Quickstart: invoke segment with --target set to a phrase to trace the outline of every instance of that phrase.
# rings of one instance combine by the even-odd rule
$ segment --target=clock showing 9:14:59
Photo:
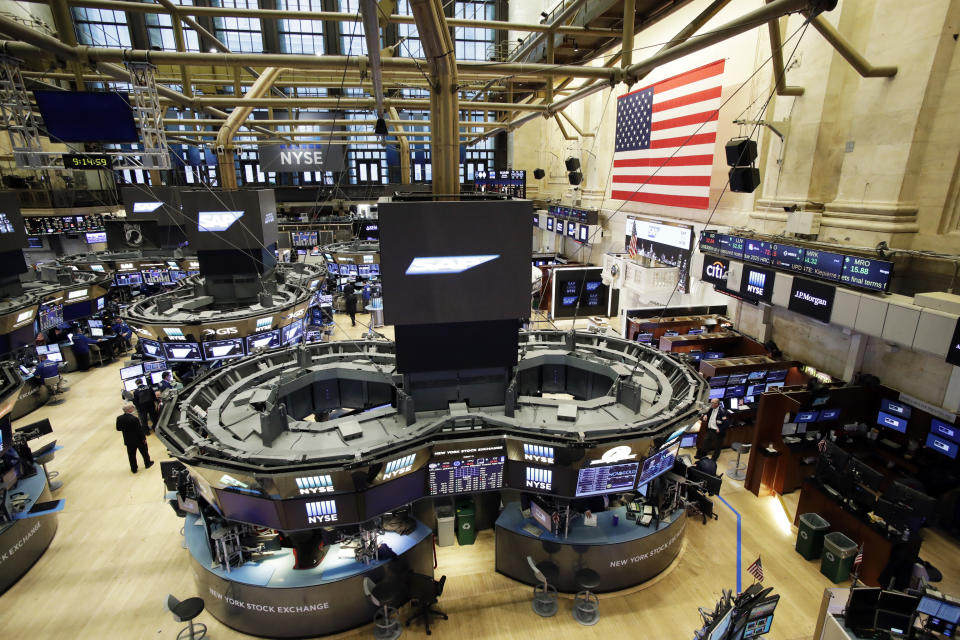
[[[105,154],[62,154],[64,169],[87,170],[112,170],[112,162],[110,156]]]

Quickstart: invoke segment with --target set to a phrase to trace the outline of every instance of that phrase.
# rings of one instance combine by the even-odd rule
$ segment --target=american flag
[[[621,96],[618,100],[612,193],[613,199],[676,207],[708,209],[710,181],[716,138],[724,59],[714,62]]]
[[[822,453],[826,451],[827,445],[826,438],[819,440],[817,447],[818,445],[818,450]]]
[[[757,582],[762,582],[764,578],[763,570],[760,557],[758,556],[757,560],[753,563],[747,568],[747,572],[751,574]]]
[[[631,238],[628,247],[628,252],[631,257],[637,257],[638,253],[638,239],[636,233],[636,224],[634,220],[628,218],[627,224],[631,226]]]
[[[853,565],[854,568],[859,567],[863,560],[863,547],[861,544],[858,548],[858,552],[854,560]]]

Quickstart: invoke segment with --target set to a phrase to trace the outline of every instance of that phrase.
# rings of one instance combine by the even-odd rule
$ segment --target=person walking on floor
[[[144,462],[144,467],[149,468],[154,464],[149,455],[145,429],[141,426],[141,422],[133,413],[135,409],[134,405],[128,403],[123,408],[123,413],[116,419],[116,430],[123,433],[123,442],[126,447],[130,466],[132,474],[138,472],[136,453],[138,449]]]
[[[350,315],[352,326],[356,326],[357,300],[356,288],[352,282],[348,282],[344,288],[345,302],[345,307],[348,314]]]
[[[147,385],[144,378],[137,378],[137,388],[133,392],[133,402],[137,410],[144,433],[148,432],[151,425],[148,418],[152,421],[153,428],[155,428],[159,418],[159,414],[156,402],[156,393],[153,388]]]
[[[708,453],[714,462],[718,459],[723,445],[724,436],[726,432],[728,420],[728,410],[718,399],[712,398],[708,410],[700,416],[701,424],[701,437],[698,441],[698,448],[697,457],[705,457]]]

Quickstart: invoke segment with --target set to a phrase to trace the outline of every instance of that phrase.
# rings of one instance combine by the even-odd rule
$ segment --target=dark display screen
[[[739,259],[743,259],[744,247],[745,242],[744,239],[736,236],[718,234],[717,239],[720,254],[727,257],[731,257]]]
[[[771,246],[771,265],[778,268],[794,271],[803,271],[804,265],[804,249],[799,247],[774,243]]]
[[[828,324],[830,321],[836,288],[831,285],[794,276],[791,288],[791,293],[788,305],[790,310],[804,315]]]
[[[428,487],[430,495],[441,495],[459,493],[470,493],[474,492],[501,489],[503,482],[503,466],[506,456],[494,456],[436,462],[430,463],[428,467]]]
[[[576,491],[576,497],[628,491],[633,488],[639,464],[635,462],[601,466],[593,466],[585,467],[579,470]]]
[[[46,129],[51,141],[58,142],[139,142],[139,136],[127,95],[115,92],[39,91],[33,92]]]
[[[718,240],[718,233],[715,231],[701,231],[699,239],[699,248],[701,252],[713,252],[715,253],[719,251]]]
[[[888,289],[893,270],[893,266],[891,262],[854,256],[845,256],[840,279],[845,284],[871,290],[884,291]]]
[[[744,266],[742,276],[740,292],[744,295],[752,299],[769,302],[773,292],[774,272],[769,270],[748,266]]]
[[[772,244],[768,242],[752,239],[746,239],[744,243],[743,259],[747,261],[766,265],[770,265],[772,260]]]
[[[844,255],[811,249],[806,249],[804,253],[804,265],[803,272],[817,277],[836,281],[840,280],[844,262]]]

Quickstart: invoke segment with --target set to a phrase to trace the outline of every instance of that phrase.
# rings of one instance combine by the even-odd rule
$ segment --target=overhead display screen
[[[300,339],[303,334],[303,319],[299,319],[282,328],[282,344],[289,344]]]
[[[439,495],[474,492],[501,489],[503,482],[503,467],[506,456],[494,456],[492,457],[481,457],[433,462],[428,465],[428,484],[429,494],[434,496]]]
[[[203,349],[205,360],[214,360],[237,357],[245,355],[244,348],[244,343],[242,338],[234,338],[225,340],[207,341],[203,343]]]
[[[792,282],[790,298],[788,304],[788,309],[825,323],[829,323],[836,290],[835,286],[798,277],[794,277]]]
[[[803,271],[804,265],[804,248],[774,243],[771,246],[771,265],[781,269],[793,271]]]
[[[142,349],[143,355],[153,358],[164,358],[165,356],[160,344],[158,341],[143,338],[139,338],[138,343]]]
[[[893,266],[891,262],[854,256],[845,256],[840,279],[845,284],[852,286],[879,291],[887,291],[892,276]]]
[[[281,330],[277,329],[245,337],[248,352],[251,353],[257,349],[271,349],[281,346],[280,331]]]
[[[727,257],[731,257],[739,259],[743,259],[744,246],[745,242],[744,239],[736,236],[718,234],[717,239],[720,254]]]
[[[49,138],[55,142],[139,142],[139,136],[127,94],[97,91],[44,91],[38,90],[33,92]]]
[[[840,280],[844,262],[844,256],[841,254],[811,249],[806,249],[804,253],[804,265],[803,272],[821,278],[838,281]]]
[[[773,289],[774,273],[773,271],[748,266],[744,266],[742,276],[740,292],[751,299],[769,302],[772,296]]]
[[[659,476],[671,470],[680,448],[680,440],[677,440],[675,443],[662,450],[655,453],[644,460],[640,476],[638,480],[638,486],[645,484]]]
[[[381,275],[383,283],[385,319],[388,324],[419,324],[521,319],[530,316],[529,260],[534,231],[529,223],[532,212],[531,202],[523,200],[500,201],[436,202],[394,202],[380,204],[381,260]]]
[[[718,233],[715,231],[701,231],[699,239],[699,248],[701,252],[713,252],[715,253],[719,251],[718,240]]]
[[[768,242],[752,239],[746,239],[744,242],[744,249],[743,256],[744,260],[765,265],[770,265],[772,261],[772,244]]]
[[[203,360],[199,343],[189,342],[169,342],[161,344],[167,359],[173,361],[201,361]]]
[[[578,477],[575,495],[578,497],[620,492],[632,490],[639,465],[638,461],[629,463],[600,466],[590,466],[580,469]]]

